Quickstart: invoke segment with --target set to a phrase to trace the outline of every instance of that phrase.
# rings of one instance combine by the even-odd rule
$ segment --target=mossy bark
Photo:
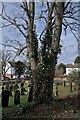
[[[55,68],[54,66],[54,70],[51,65],[47,64],[49,65],[47,65],[43,63],[39,63],[39,65],[37,67],[37,75],[36,73],[37,77],[37,78],[34,84],[36,86],[34,87],[33,88],[34,93],[33,96],[34,99],[32,100],[39,103],[47,103],[52,101],[53,99],[53,89],[54,75]]]

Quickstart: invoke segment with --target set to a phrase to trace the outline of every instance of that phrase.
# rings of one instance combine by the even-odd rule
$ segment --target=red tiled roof
[[[68,64],[67,63],[66,68],[80,68],[80,64],[76,64],[78,63],[74,64]]]

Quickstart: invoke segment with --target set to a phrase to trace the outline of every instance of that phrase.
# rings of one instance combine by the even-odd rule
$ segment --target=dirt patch
[[[28,110],[25,105],[24,107],[21,106],[17,106],[10,108],[10,107],[3,109],[3,118],[23,118],[21,119],[25,118],[27,119],[32,118],[30,119],[35,118],[37,118],[41,120],[43,118],[45,118],[49,120],[50,119],[55,119],[59,118],[61,120],[64,118],[70,119],[74,120],[72,119],[75,118],[74,116],[76,116],[76,119],[77,120],[78,116],[78,112],[77,112],[79,108],[78,105],[78,100],[79,102],[78,97],[80,100],[79,96],[80,97],[78,94],[74,94],[76,95],[72,95],[62,98],[55,99],[51,104],[40,104],[36,106],[32,107],[28,107]]]

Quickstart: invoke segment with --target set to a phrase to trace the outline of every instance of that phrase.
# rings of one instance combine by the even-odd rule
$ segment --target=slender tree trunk
[[[35,89],[36,86],[35,85],[37,77],[36,67],[37,65],[37,56],[35,56],[35,52],[37,51],[37,49],[35,50],[35,47],[37,47],[36,44],[37,46],[36,42],[37,44],[37,38],[36,40],[34,39],[35,35],[34,27],[34,23],[35,9],[35,2],[32,1],[34,0],[30,0],[29,5],[28,7],[26,0],[23,0],[23,4],[24,8],[26,11],[26,13],[28,17],[28,41],[26,38],[26,42],[29,55],[29,59],[31,66],[32,78],[33,92],[32,90],[33,94],[32,98],[34,99],[35,98],[34,94],[36,87]]]

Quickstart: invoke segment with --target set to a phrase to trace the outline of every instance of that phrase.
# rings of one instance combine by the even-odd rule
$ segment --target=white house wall
[[[9,63],[7,63],[6,66],[6,70],[7,70],[6,74],[14,74],[15,73],[14,68],[13,69]]]
[[[74,70],[80,71],[80,68],[66,68],[66,73],[68,76],[70,72]]]

